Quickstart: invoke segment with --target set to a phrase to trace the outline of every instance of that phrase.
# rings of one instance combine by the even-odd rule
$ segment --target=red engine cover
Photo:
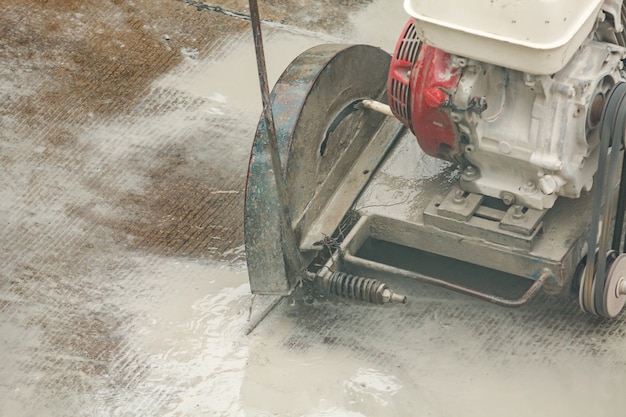
[[[446,107],[450,95],[456,88],[461,76],[460,68],[452,65],[451,55],[436,48],[421,43],[416,33],[413,18],[407,24],[397,44],[391,63],[388,81],[388,101],[395,116],[414,133],[421,148],[429,155],[452,161],[458,147],[456,130]]]

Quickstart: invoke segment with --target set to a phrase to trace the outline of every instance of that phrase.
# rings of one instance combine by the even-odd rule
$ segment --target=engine
[[[516,31],[516,20],[527,16],[512,8],[509,33],[500,28],[497,36],[492,33],[472,33],[473,28],[460,29],[453,19],[447,18],[448,28],[440,25],[429,10],[420,9],[418,0],[407,3],[413,17],[404,29],[393,56],[388,82],[388,101],[393,113],[414,133],[424,153],[462,165],[460,185],[463,190],[502,199],[507,205],[516,204],[540,210],[552,207],[558,197],[578,198],[584,190],[590,191],[597,168],[600,123],[608,90],[624,78],[622,60],[626,57],[621,19],[622,1],[584,1],[578,9],[581,15],[570,15],[557,9],[534,13],[526,5],[528,19],[535,15],[566,22],[568,18],[577,22],[569,33],[561,26],[552,27],[555,36],[565,30],[568,38],[551,40],[547,29],[537,35],[550,41],[550,45],[533,43],[533,33]],[[471,5],[473,12],[487,17],[494,2],[481,1]],[[464,31],[465,39],[476,38],[461,49],[455,41],[455,32]],[[535,3],[563,6],[562,2],[534,0],[527,2],[511,2],[512,5]],[[502,16],[501,9],[497,15],[501,26]]]

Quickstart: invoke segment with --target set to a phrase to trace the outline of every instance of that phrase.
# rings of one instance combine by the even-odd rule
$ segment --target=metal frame
[[[337,269],[348,270],[354,268],[383,275],[404,277],[458,292],[467,295],[504,307],[514,308],[519,307],[527,303],[537,295],[544,284],[553,278],[553,272],[547,268],[542,269],[540,276],[530,286],[522,296],[516,299],[509,299],[460,285],[435,277],[362,258],[356,255],[367,239],[377,235],[375,230],[377,218],[361,217],[338,249],[319,272],[320,279],[324,279]]]
[[[247,258],[252,291],[256,293],[286,295],[305,277],[310,276],[311,261],[325,248],[335,249],[323,268],[313,275],[331,286],[342,286],[340,293],[350,294],[357,299],[375,298],[380,302],[404,302],[407,298],[393,293],[384,283],[341,273],[337,268],[354,267],[383,274],[406,277],[466,294],[506,307],[518,307],[528,302],[543,288],[550,293],[570,292],[573,277],[579,273],[581,308],[593,314],[609,317],[603,302],[609,277],[625,296],[626,284],[607,275],[605,265],[617,257],[605,258],[613,231],[612,253],[621,252],[622,226],[626,201],[626,166],[622,165],[622,175],[616,203],[617,172],[626,122],[626,84],[621,83],[613,88],[603,113],[599,166],[593,198],[587,194],[576,200],[559,199],[551,210],[532,210],[518,205],[502,210],[485,203],[483,196],[462,191],[454,184],[470,175],[467,170],[462,175],[439,160],[430,173],[419,169],[419,161],[426,161],[414,138],[405,136],[399,141],[405,130],[390,114],[389,106],[371,99],[384,95],[384,83],[379,80],[389,56],[376,48],[365,46],[328,45],[312,49],[300,55],[284,72],[270,97],[268,86],[257,0],[249,0],[263,105],[263,116],[258,128],[251,155],[246,193],[245,227]],[[453,255],[456,259],[529,279],[529,289],[518,299],[507,299],[434,277],[359,257],[357,252],[369,237],[444,256]],[[326,240],[332,236],[350,211],[362,217],[339,246],[329,246]],[[338,140],[337,156],[325,157],[326,144],[331,134],[353,113],[360,114]],[[315,175],[321,170],[323,178],[310,178],[306,164],[315,164]],[[336,97],[337,77],[343,89]],[[600,257],[594,257],[598,240]],[[588,265],[581,273],[585,255]],[[326,102],[330,101],[328,108],[318,108]],[[278,132],[273,120],[280,120]],[[609,230],[615,215],[615,228]],[[602,231],[597,229],[602,218]]]

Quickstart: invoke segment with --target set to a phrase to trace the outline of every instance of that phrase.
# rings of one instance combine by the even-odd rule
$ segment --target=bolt
[[[527,181],[522,188],[522,191],[526,194],[532,194],[536,193],[537,189],[537,188],[534,182],[532,181]]]
[[[452,56],[451,58],[452,64],[453,67],[462,68],[466,67],[468,64],[468,63],[467,59],[460,57],[456,56]]]
[[[559,185],[554,177],[550,175],[544,175],[539,181],[539,185],[541,189],[542,192],[547,195],[551,195],[559,189]]]
[[[473,166],[470,165],[465,168],[462,175],[463,179],[467,181],[471,181],[476,180],[479,176],[479,172],[477,168]]]
[[[508,192],[504,192],[502,195],[502,201],[503,201],[505,205],[509,206],[515,203],[516,199],[514,195],[513,194]]]
[[[457,123],[461,122],[462,118],[461,114],[457,113],[459,112],[452,112],[451,111],[450,116],[455,123]]]
[[[517,204],[513,206],[513,212],[512,217],[516,220],[520,220],[524,218],[525,216],[525,214],[521,205]]]
[[[466,203],[466,199],[463,191],[459,189],[455,191],[455,196],[453,200],[454,204],[459,205]]]
[[[406,304],[407,301],[407,297],[396,293],[386,288],[387,289],[384,289],[382,293],[382,297],[383,303],[393,303]]]
[[[626,295],[626,280],[624,277],[620,277],[620,280],[616,288],[616,294],[617,298],[619,298],[624,295]]]

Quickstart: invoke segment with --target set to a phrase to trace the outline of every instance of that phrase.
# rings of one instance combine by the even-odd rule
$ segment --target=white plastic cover
[[[595,22],[604,0],[405,0],[405,9],[415,20],[418,34],[423,41],[431,45],[455,54],[535,74],[552,74],[564,67],[593,28]]]

